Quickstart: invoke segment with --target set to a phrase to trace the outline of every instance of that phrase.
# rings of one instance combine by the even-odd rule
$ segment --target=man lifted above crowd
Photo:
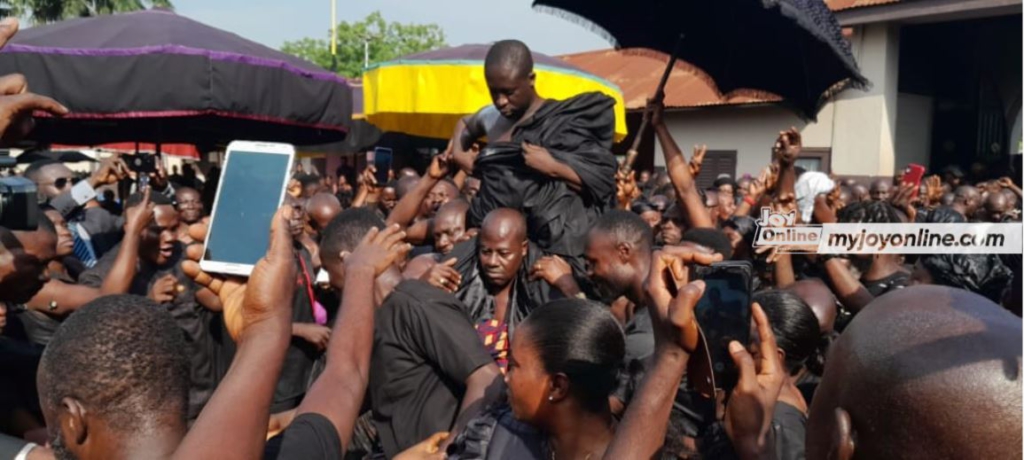
[[[494,44],[485,58],[485,75],[493,103],[461,121],[456,128],[452,144],[452,157],[460,168],[481,180],[481,187],[467,214],[467,227],[478,227],[490,211],[499,208],[522,209],[526,216],[531,239],[547,252],[566,257],[578,275],[582,273],[583,240],[590,225],[607,207],[614,197],[616,161],[610,150],[614,133],[614,100],[600,93],[587,93],[562,101],[545,100],[536,90],[532,55],[524,43],[505,39]],[[473,144],[486,137],[488,145],[481,150],[473,149]]]

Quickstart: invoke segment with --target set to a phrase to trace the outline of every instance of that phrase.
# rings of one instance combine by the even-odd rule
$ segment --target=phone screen
[[[704,334],[708,347],[717,386],[728,391],[734,387],[739,376],[728,349],[728,344],[734,340],[747,345],[750,340],[751,319],[750,298],[750,270],[738,264],[727,263],[722,265],[714,265],[704,272],[702,279],[706,286],[705,292],[695,308],[695,316]]]
[[[912,198],[916,198],[918,194],[920,185],[926,169],[923,166],[915,164],[910,164],[907,168],[901,180],[902,183],[907,184],[913,184],[914,188],[911,195]]]
[[[378,185],[382,186],[389,181],[389,174],[392,164],[392,149],[379,147],[373,151],[373,158],[374,166],[376,171],[375,176]]]
[[[290,166],[290,155],[239,151],[229,151],[225,167],[220,180],[218,196],[214,204],[213,219],[207,240],[205,260],[238,264],[254,265],[266,252],[269,242],[269,230],[273,217],[281,203],[282,188]]]

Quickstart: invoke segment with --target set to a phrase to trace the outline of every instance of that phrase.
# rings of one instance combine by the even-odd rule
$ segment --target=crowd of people
[[[297,173],[270,229],[270,247],[247,279],[205,273],[199,268],[215,179],[184,181],[158,170],[116,209],[96,193],[136,175],[116,156],[105,159],[87,179],[76,182],[61,162],[35,162],[22,174],[36,184],[44,204],[36,230],[0,229],[0,361],[0,458],[558,459],[703,458],[713,459],[1008,458],[1021,456],[1021,254],[821,255],[754,250],[755,221],[763,211],[793,212],[801,223],[1020,222],[1021,190],[1014,179],[967,175],[952,167],[916,186],[889,179],[860,184],[797,168],[802,139],[796,129],[779,132],[770,163],[757,176],[719,177],[708,190],[696,185],[706,147],[696,147],[688,160],[664,124],[662,102],[651,100],[647,112],[665,160],[664,172],[630,172],[611,153],[614,117],[610,97],[590,93],[563,101],[546,100],[535,91],[531,52],[519,41],[494,43],[484,65],[494,104],[459,122],[448,147],[422,172],[402,168],[381,185],[371,165],[355,179]],[[696,268],[724,261],[748,261],[753,267],[751,342],[726,344],[740,376],[733,388],[704,391],[697,382],[702,335],[693,310],[706,290]],[[24,91],[23,83],[0,98],[0,128],[11,137],[32,110],[64,111],[56,102]]]

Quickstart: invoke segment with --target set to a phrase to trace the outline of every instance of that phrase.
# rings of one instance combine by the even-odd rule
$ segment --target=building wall
[[[895,167],[898,171],[911,163],[919,164],[929,168],[931,150],[933,111],[933,97],[903,93],[899,93],[897,100],[897,110],[899,114],[896,125],[895,160]]]
[[[852,48],[864,76],[871,80],[872,86],[868,91],[846,91],[839,95],[835,104],[835,129],[833,137],[834,146],[832,160],[833,170],[840,174],[857,175],[892,175],[895,168],[895,136],[897,120],[897,110],[899,46],[899,27],[883,23],[858,27],[851,38]]]
[[[737,152],[737,177],[746,174],[757,175],[771,160],[771,148],[781,131],[794,126],[801,131],[805,147],[832,148],[832,122],[833,108],[830,103],[820,112],[816,123],[807,124],[788,110],[775,106],[739,107],[727,107],[671,112],[666,114],[666,123],[675,140],[689,159],[694,144],[706,144],[710,150],[733,150]],[[655,166],[664,166],[665,162],[660,145],[655,145]]]

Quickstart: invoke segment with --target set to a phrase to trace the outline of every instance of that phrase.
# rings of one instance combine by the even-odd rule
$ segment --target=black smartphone
[[[379,186],[382,186],[389,181],[389,173],[392,167],[393,153],[391,148],[378,147],[374,149],[373,156],[373,162],[375,169],[375,178]]]
[[[706,286],[704,294],[695,308],[695,316],[704,335],[710,356],[716,386],[730,393],[738,380],[738,372],[728,350],[729,343],[734,340],[746,345],[750,342],[751,322],[751,284],[753,268],[749,262],[741,261],[727,261],[713,264],[709,267],[703,267],[695,272],[697,278],[703,280]]]
[[[120,156],[130,170],[138,173],[148,174],[157,172],[156,163],[157,155],[153,154],[129,154]]]

